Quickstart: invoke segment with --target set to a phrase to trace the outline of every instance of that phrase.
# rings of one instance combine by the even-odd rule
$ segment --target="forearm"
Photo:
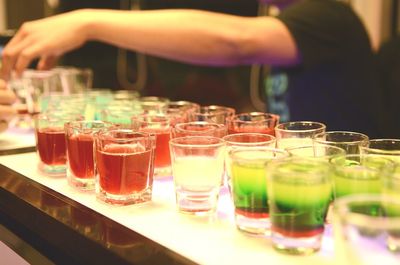
[[[246,52],[245,41],[247,28],[250,28],[250,18],[241,17],[202,11],[190,10],[137,11],[84,10],[87,23],[85,28],[88,39],[106,42],[117,46],[148,54],[191,63],[211,65],[235,65],[241,63]]]

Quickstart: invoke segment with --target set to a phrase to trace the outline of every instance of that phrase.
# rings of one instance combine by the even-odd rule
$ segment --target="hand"
[[[10,105],[16,100],[16,98],[13,92],[9,90],[7,90],[5,81],[0,79],[0,132],[4,131],[7,127],[7,121],[16,114],[16,110]]]
[[[74,11],[59,15],[24,23],[15,35],[4,48],[2,56],[2,70],[3,78],[8,79],[12,70],[16,71],[19,76],[29,65],[33,59],[39,58],[38,68],[43,70],[53,67],[57,58],[66,52],[74,49],[84,44],[87,39],[84,28],[85,16],[81,11]]]

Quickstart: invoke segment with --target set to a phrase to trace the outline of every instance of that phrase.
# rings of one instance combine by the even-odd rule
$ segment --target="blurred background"
[[[104,44],[92,42],[73,52],[66,54],[58,64],[92,68],[94,72],[93,88],[108,88],[114,90],[125,89],[138,91],[143,95],[151,95],[168,97],[172,100],[188,100],[204,105],[216,104],[233,107],[239,112],[259,110],[264,111],[263,91],[262,87],[268,75],[268,66],[214,67],[193,66],[128,51]],[[138,9],[189,8],[208,10],[248,16],[266,15],[272,10],[267,6],[260,4],[255,0],[112,0],[0,0],[0,20],[1,44],[5,44],[13,34],[13,30],[18,29],[23,22],[81,8]],[[378,49],[382,43],[396,36],[399,31],[399,7],[398,0],[348,0],[363,20],[369,32],[374,48]]]

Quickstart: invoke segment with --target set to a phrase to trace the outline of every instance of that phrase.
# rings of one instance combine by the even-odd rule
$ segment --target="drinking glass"
[[[225,143],[221,138],[206,136],[190,136],[186,137],[174,138],[170,140],[170,144],[172,168],[176,197],[177,206],[180,212],[197,215],[211,214],[215,212],[217,206],[218,198],[224,170],[224,151]]]
[[[146,202],[151,200],[153,180],[155,139],[154,135],[143,133],[130,129],[105,128],[97,133],[95,139],[95,154],[96,180],[95,184],[96,194],[98,199],[107,203],[119,205],[125,205]]]
[[[68,122],[78,120],[83,120],[83,116],[75,113],[59,112],[53,112],[49,113],[45,112],[34,116],[36,147],[38,156],[40,161],[39,164],[39,169],[44,173],[48,175],[65,175],[66,169],[66,145],[64,125]]]
[[[100,120],[106,122],[108,122],[125,127],[130,127],[131,125],[131,120],[133,116],[140,115],[141,112],[142,114],[142,110],[137,108],[133,106],[121,105],[111,105],[106,108],[100,111]]]
[[[194,122],[180,123],[176,124],[172,129],[172,136],[173,138],[189,136],[210,136],[222,138],[223,137],[227,134],[227,127],[223,124],[212,123],[203,121],[197,121],[199,122]]]
[[[270,231],[269,212],[265,166],[271,160],[288,156],[288,153],[282,150],[265,147],[260,147],[256,148],[250,148],[234,149],[229,152],[230,164],[226,166],[230,168],[231,175],[232,195],[235,208],[235,222],[238,229],[251,234],[268,234]]]
[[[359,154],[362,147],[367,147],[369,143],[369,137],[364,134],[356,132],[342,131],[331,131],[329,132],[325,132],[315,135],[314,140],[316,143],[332,145],[342,148],[346,151],[347,154]]]
[[[133,129],[144,132],[154,134],[156,137],[155,158],[154,161],[154,176],[156,177],[171,176],[171,161],[169,145],[169,141],[171,137],[171,120],[169,116],[161,114],[143,114],[136,116],[132,117],[131,121],[131,125]]]
[[[81,93],[88,90],[92,89],[93,77],[93,71],[88,68],[80,68],[68,66],[59,66],[50,70],[58,76],[63,92],[67,95],[75,93]]]
[[[353,155],[347,154],[343,157],[339,157],[329,160],[334,165],[335,173],[334,175],[335,191],[336,198],[356,193],[371,194],[380,194],[382,191],[383,178],[391,178],[396,170],[396,164],[392,161],[384,157],[372,155],[352,154]]]
[[[249,132],[253,133],[263,133],[273,135],[275,135],[274,127],[279,123],[279,116],[274,114],[259,112],[251,112],[238,114],[227,118],[228,134],[241,133]]]
[[[207,106],[204,106],[200,107],[200,110],[193,111],[189,111],[188,114],[189,121],[205,121],[209,122],[222,124],[226,124],[226,120],[227,118],[232,116],[235,114],[235,110],[232,108],[223,106],[215,105],[211,105]]]
[[[34,128],[32,116],[41,112],[41,108],[39,99],[41,95],[47,95],[58,91],[62,91],[61,85],[54,72],[48,71],[27,70],[23,72],[22,76],[17,78],[13,76],[9,82],[9,86],[16,96],[16,102],[14,105],[18,113],[16,117],[11,121],[10,126],[20,128]]]
[[[354,194],[352,195],[338,198],[334,207],[334,230],[335,248],[337,264],[366,265],[374,265],[378,264],[393,265],[400,264],[400,199],[395,197],[382,196],[378,194]]]
[[[343,160],[346,154],[345,150],[339,147],[328,145],[314,143],[312,146],[305,146],[293,147],[285,149],[291,156],[304,157],[315,159],[323,160],[329,163],[333,159],[341,159]],[[333,205],[334,197],[333,198],[334,193],[332,193],[331,203],[330,203],[327,215],[325,220],[326,224],[331,224],[332,214],[332,209]]]
[[[314,136],[319,133],[325,132],[327,126],[322,123],[309,121],[295,121],[293,122],[289,122],[278,124],[275,128],[275,135],[277,143],[277,147],[280,149],[283,149],[291,147],[302,146],[307,146],[312,145]]]
[[[113,126],[109,123],[105,123],[101,121],[73,121],[65,124],[65,131],[67,147],[67,176],[69,184],[74,187],[84,190],[90,190],[94,189],[95,179],[94,156],[93,152],[94,146],[94,134],[103,128]]]
[[[231,160],[229,154],[232,150],[237,149],[263,148],[266,147],[274,148],[276,144],[276,140],[274,136],[268,134],[252,133],[240,133],[236,134],[229,134],[221,138],[226,142],[225,163],[225,180],[228,185],[229,190],[232,195],[231,171]]]
[[[268,195],[270,206],[271,237],[274,248],[281,252],[293,254],[309,254],[318,251],[321,246],[322,237],[324,230],[324,223],[332,195],[332,177],[333,171],[331,165],[327,162],[322,160],[299,157],[289,157],[285,158],[273,160],[266,167]]]
[[[185,123],[189,121],[188,114],[190,112],[195,112],[199,110],[200,110],[200,105],[196,103],[188,101],[182,101],[172,101],[168,102],[165,109],[163,109],[163,113],[174,117],[174,125],[180,123]]]
[[[150,96],[139,97],[139,103],[145,114],[146,113],[151,114],[161,113],[167,108],[167,104],[171,101],[169,99],[164,97]]]
[[[315,144],[308,146],[302,146],[290,147],[285,149],[290,155],[294,156],[303,157],[307,157],[325,160],[328,162],[332,159],[338,157],[344,157],[346,154],[345,150],[339,147],[329,145],[313,143]]]
[[[392,159],[396,160],[400,160],[400,139],[371,139],[368,146],[361,146],[361,152],[365,154],[370,154],[383,155],[387,156]]]

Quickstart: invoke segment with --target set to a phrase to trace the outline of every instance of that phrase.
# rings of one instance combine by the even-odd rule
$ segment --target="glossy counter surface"
[[[202,218],[180,214],[176,211],[174,197],[172,178],[158,179],[154,181],[152,202],[146,204],[114,207],[97,201],[93,192],[81,192],[69,187],[65,178],[52,178],[41,175],[37,170],[37,158],[34,152],[29,153],[0,156],[0,167],[0,221],[4,226],[52,261],[58,264],[206,264],[243,264],[248,262],[257,263],[280,264],[334,264],[333,242],[328,228],[324,237],[322,250],[314,255],[302,257],[284,255],[277,252],[272,248],[269,239],[265,237],[252,237],[237,230],[234,224],[232,204],[226,187],[221,189],[218,211],[214,218]]]

